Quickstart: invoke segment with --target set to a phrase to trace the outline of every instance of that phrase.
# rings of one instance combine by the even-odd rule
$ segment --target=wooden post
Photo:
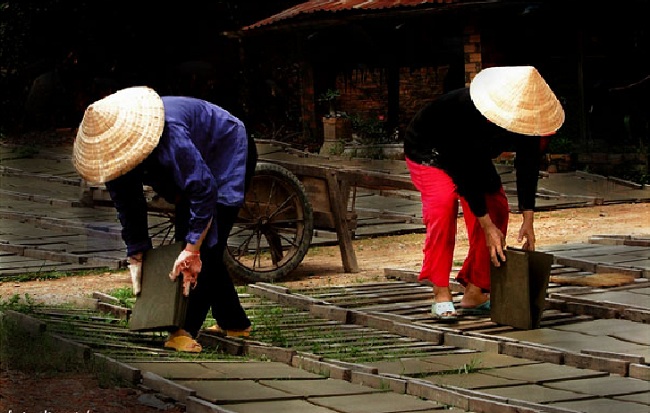
[[[332,170],[328,170],[325,175],[327,183],[331,207],[334,218],[337,235],[339,241],[342,261],[345,272],[354,273],[359,271],[356,255],[353,247],[351,235],[347,223],[347,198],[343,198],[339,184],[336,171]]]

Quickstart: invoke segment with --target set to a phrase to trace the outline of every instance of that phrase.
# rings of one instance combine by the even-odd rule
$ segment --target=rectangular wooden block
[[[546,292],[548,285],[553,256],[543,252],[506,249],[506,262],[499,267],[492,266],[491,275],[491,320],[497,323],[525,330],[538,328],[545,305]]]
[[[140,296],[136,300],[129,322],[129,329],[133,331],[165,331],[175,327],[181,327],[184,321],[187,304],[187,298],[183,296],[181,275],[174,281],[170,281],[169,274],[175,261],[183,247],[182,241],[173,244],[161,246],[146,252],[143,257],[142,276],[142,288]]]

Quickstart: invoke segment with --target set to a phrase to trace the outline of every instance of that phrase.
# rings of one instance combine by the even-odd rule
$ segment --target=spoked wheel
[[[229,246],[224,256],[224,260],[231,274],[251,282],[278,280],[290,273],[300,264],[307,252],[311,242],[313,229],[313,211],[302,184],[294,174],[279,165],[259,162],[246,195],[246,199],[229,237]]]

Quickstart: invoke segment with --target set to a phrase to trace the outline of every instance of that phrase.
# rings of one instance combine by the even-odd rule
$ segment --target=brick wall
[[[388,109],[388,86],[386,80],[386,70],[381,68],[375,69],[361,69],[353,70],[351,74],[337,76],[336,86],[341,92],[341,96],[337,103],[338,110],[345,112],[349,115],[356,115],[364,119],[386,119]],[[445,65],[440,67],[406,68],[399,68],[399,110],[398,129],[401,137],[409,121],[426,102],[443,93],[443,86],[449,67]]]
[[[342,92],[336,104],[337,110],[366,119],[386,119],[388,112],[388,91],[387,70],[383,68],[362,68],[343,73],[339,73],[336,78],[335,87]],[[445,65],[426,67],[402,67],[398,69],[399,81],[399,117],[397,121],[399,136],[401,137],[410,120],[424,104],[445,91],[445,80],[449,73],[450,65]],[[470,22],[464,29],[464,45],[463,49],[465,86],[468,86],[473,78],[482,68],[482,57],[481,38],[478,27]]]

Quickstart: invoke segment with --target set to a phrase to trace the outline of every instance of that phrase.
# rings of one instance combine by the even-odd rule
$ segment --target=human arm
[[[107,189],[117,211],[122,228],[121,234],[127,248],[127,257],[134,295],[138,296],[141,291],[142,273],[142,262],[143,252],[152,247],[148,232],[147,207],[142,185],[140,170],[137,168],[124,175],[106,183]]]
[[[522,249],[531,251],[535,251],[534,212],[539,173],[539,166],[541,158],[541,150],[542,146],[539,137],[530,137],[520,137],[515,162],[517,185],[518,207],[522,213],[523,221],[517,236],[517,240],[519,243],[523,242]]]

